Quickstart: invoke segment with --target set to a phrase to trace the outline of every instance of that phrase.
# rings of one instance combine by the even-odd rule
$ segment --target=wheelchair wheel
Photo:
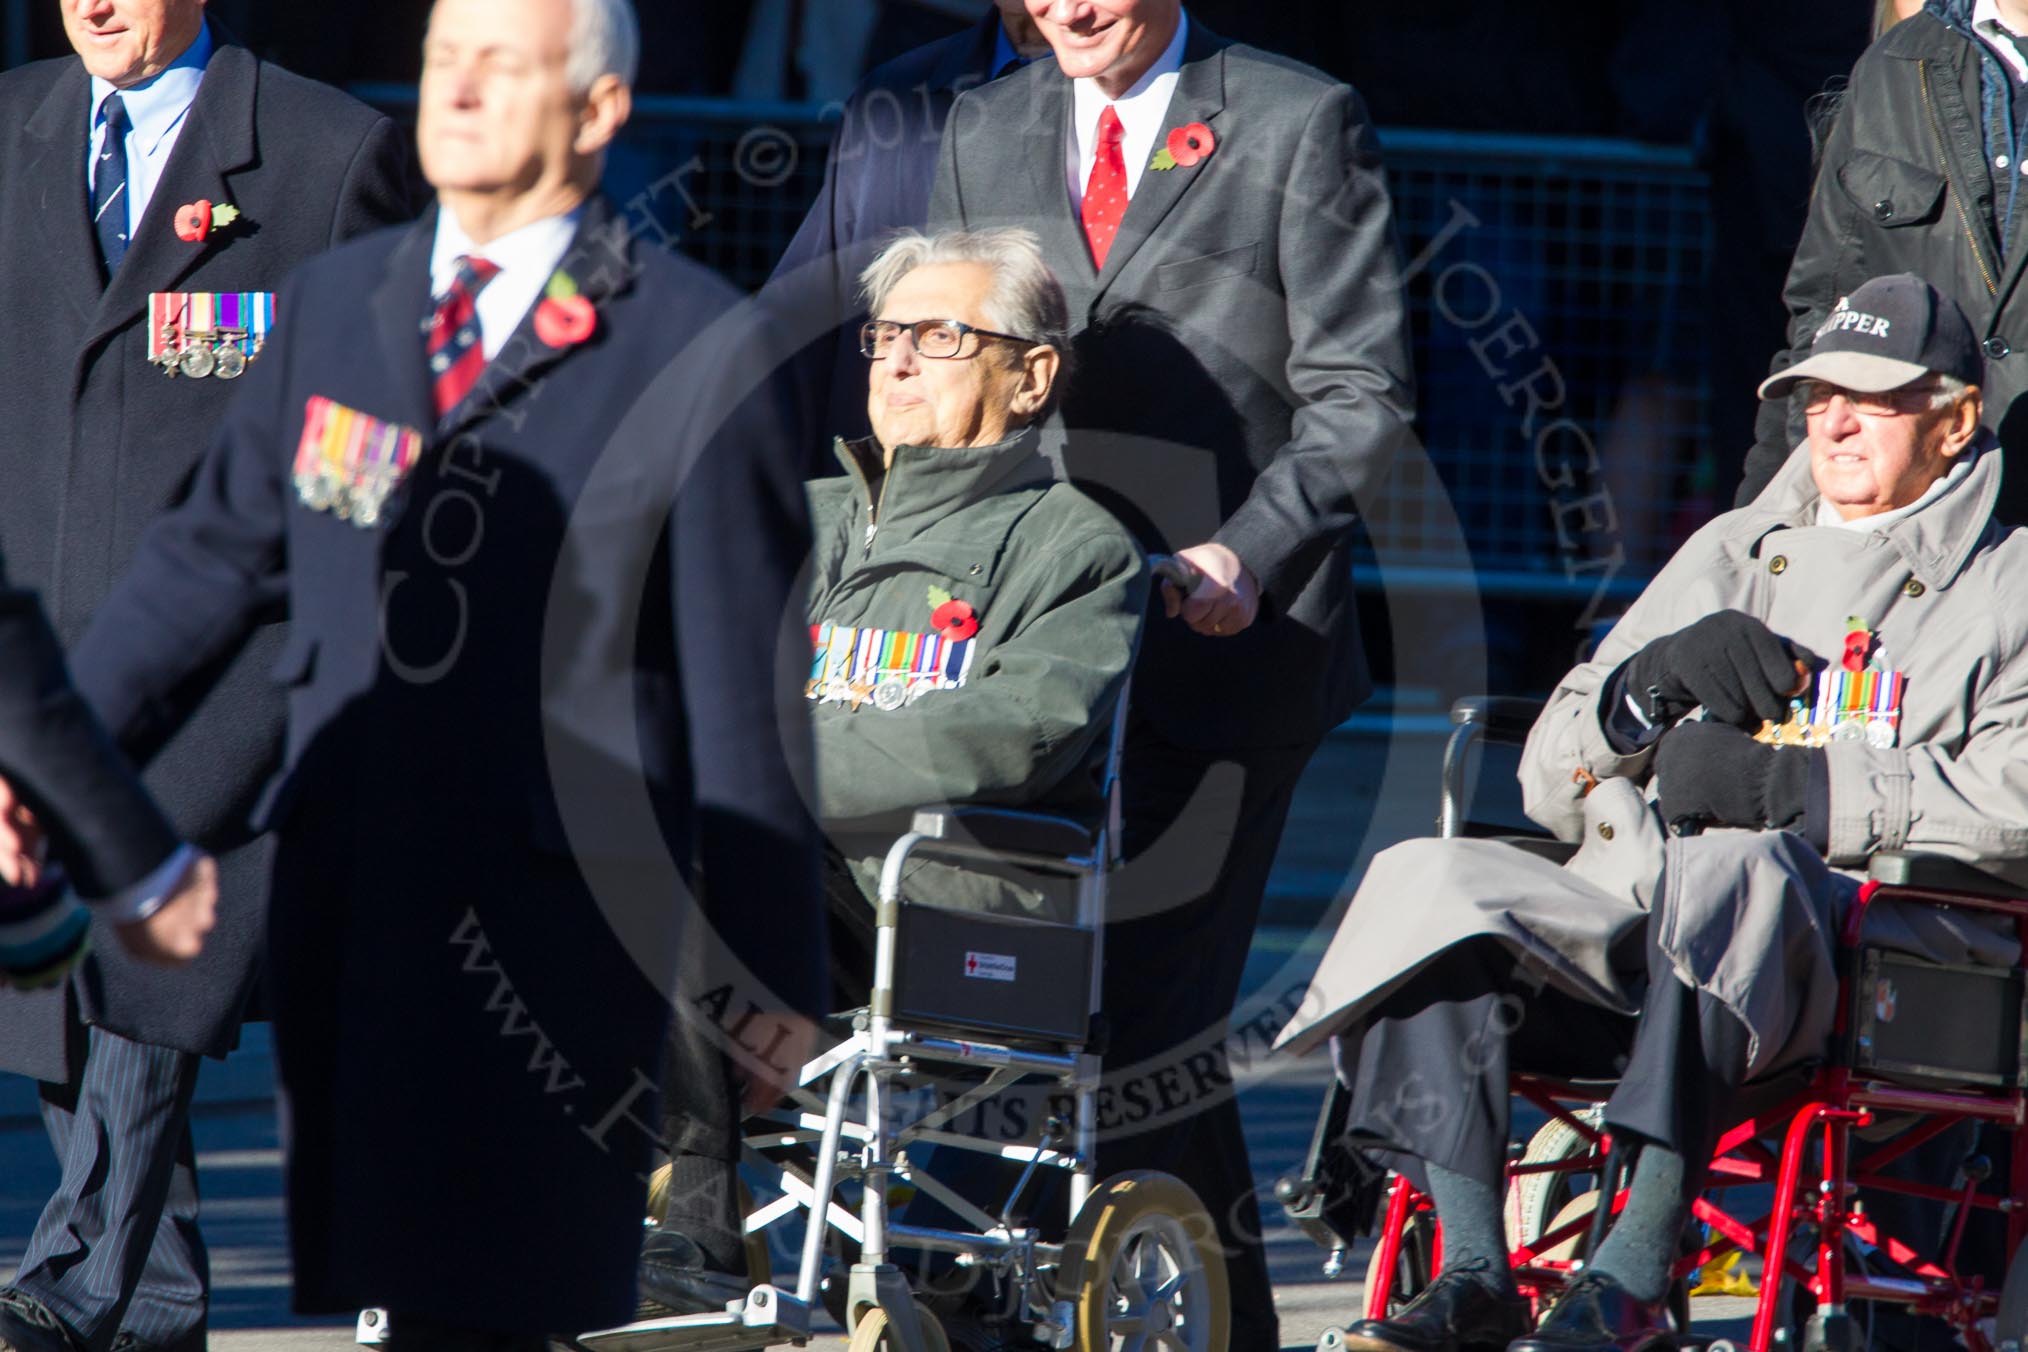
[[[1433,1277],[1430,1267],[1433,1230],[1432,1212],[1413,1212],[1406,1219],[1391,1280],[1380,1269],[1380,1250],[1377,1244],[1369,1260],[1365,1289],[1369,1294],[1379,1285],[1387,1290],[1386,1314],[1392,1315],[1426,1289]]]
[[[1576,1259],[1588,1236],[1589,1222],[1597,1207],[1600,1194],[1596,1190],[1572,1196],[1559,1210],[1538,1228],[1529,1233],[1526,1238],[1535,1239],[1577,1221],[1585,1221],[1587,1225],[1538,1254],[1538,1260],[1570,1262]]]
[[[1074,1304],[1074,1345],[1082,1352],[1107,1352],[1118,1347],[1143,1347],[1157,1342],[1177,1352],[1222,1352],[1229,1340],[1230,1310],[1225,1260],[1213,1223],[1192,1190],[1170,1175],[1135,1170],[1109,1179],[1095,1189],[1071,1226],[1057,1280],[1057,1299]]]
[[[756,1286],[768,1283],[772,1277],[772,1260],[765,1234],[755,1233],[744,1236],[744,1252],[749,1282]],[[665,1162],[650,1175],[647,1202],[648,1221],[658,1224],[666,1217],[669,1187],[674,1166]],[[743,1180],[738,1186],[738,1204],[740,1215],[745,1216],[754,1210],[754,1201]]]
[[[1573,1188],[1574,1174],[1545,1172],[1519,1175],[1509,1183],[1504,1204],[1507,1243],[1511,1250],[1546,1233],[1576,1195]],[[1590,1142],[1570,1124],[1553,1117],[1531,1136],[1519,1162],[1532,1165],[1563,1162],[1583,1156],[1592,1150]],[[1595,1130],[1602,1122],[1602,1108],[1588,1108],[1574,1115]]]
[[[868,1310],[854,1329],[847,1352],[902,1352],[903,1342],[892,1329],[886,1309],[875,1307]],[[914,1302],[916,1317],[923,1336],[925,1352],[951,1352],[951,1346],[941,1324],[927,1307],[919,1300]]]

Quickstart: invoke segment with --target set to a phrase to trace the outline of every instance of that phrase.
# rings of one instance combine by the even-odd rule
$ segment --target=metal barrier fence
[[[1617,142],[1396,130],[1382,135],[1406,255],[1425,456],[1408,456],[1368,524],[1374,545],[1393,566],[1388,585],[1448,589],[1470,581],[1491,594],[1595,599],[1627,593],[1712,509],[1703,302],[1709,251],[1708,181],[1686,153]],[[609,168],[608,188],[643,229],[751,288],[765,280],[819,188],[833,122],[814,106],[644,98]],[[356,92],[399,115],[413,111],[413,89],[373,86]]]

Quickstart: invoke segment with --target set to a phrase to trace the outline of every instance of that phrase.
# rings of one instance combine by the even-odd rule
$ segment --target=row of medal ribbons
[[[418,431],[378,419],[318,395],[306,404],[304,429],[294,461],[292,476],[300,501],[313,511],[329,511],[364,528],[378,524],[390,494],[405,479],[420,457],[423,443]]]
[[[1767,720],[1756,739],[1775,746],[1821,747],[1835,741],[1862,741],[1881,750],[1895,746],[1906,679],[1902,672],[1871,667],[1854,672],[1835,665],[1817,674],[1808,695],[1793,698],[1787,718],[1779,725]]]
[[[952,640],[937,634],[835,625],[828,622],[812,626],[813,658],[806,694],[811,701],[847,703],[856,708],[869,700],[882,711],[893,711],[934,691],[962,688],[977,649],[977,639]]]
[[[275,322],[275,294],[249,291],[245,293],[155,293],[151,294],[148,361],[174,376],[234,378],[243,373],[247,363],[259,355]]]

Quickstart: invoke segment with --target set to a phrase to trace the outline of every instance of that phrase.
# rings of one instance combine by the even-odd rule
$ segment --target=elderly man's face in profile
[[[67,36],[89,73],[123,89],[155,76],[182,55],[197,38],[204,20],[205,0],[62,0],[62,15]]]
[[[570,161],[585,100],[571,89],[567,74],[573,10],[571,0],[437,0],[426,37],[419,100],[418,144],[425,175],[437,189],[508,196],[527,191]]]
[[[904,445],[959,448],[991,445],[1007,438],[1014,426],[1028,419],[1011,413],[1028,377],[1022,358],[1026,345],[967,333],[955,357],[933,358],[921,356],[910,333],[904,332],[871,365],[868,413],[877,440],[888,450]],[[876,318],[906,325],[929,319],[955,320],[975,328],[994,329],[984,310],[996,282],[992,268],[980,263],[942,263],[916,267],[894,285]]]
[[[1977,432],[1980,403],[1976,390],[1955,405],[1934,409],[1935,381],[1926,379],[1885,393],[1854,393],[1815,380],[1803,384],[1813,478],[1820,493],[1848,521],[1910,505],[1949,469]]]
[[[1145,70],[1156,59],[1174,31],[1174,22],[1181,0],[1026,0],[1028,12],[1054,51],[1063,74],[1072,79],[1097,78],[1113,73]]]

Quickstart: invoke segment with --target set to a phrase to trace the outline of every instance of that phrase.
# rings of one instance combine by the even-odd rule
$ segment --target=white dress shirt
[[[1067,174],[1073,213],[1081,213],[1083,194],[1096,159],[1099,121],[1106,106],[1115,108],[1123,125],[1123,151],[1128,195],[1131,199],[1156,149],[1166,144],[1168,108],[1179,80],[1189,23],[1187,14],[1182,14],[1171,42],[1150,69],[1119,99],[1110,101],[1093,78],[1072,80],[1074,104],[1072,138],[1067,150]]]
[[[447,293],[457,274],[459,260],[471,255],[486,259],[501,270],[480,292],[476,304],[484,358],[491,363],[540,298],[575,239],[583,209],[539,220],[481,246],[474,245],[448,208],[441,210],[431,263],[432,301]]]
[[[131,125],[124,142],[128,164],[127,212],[129,241],[138,242],[138,228],[183,129],[215,46],[208,20],[190,47],[167,68],[143,83],[122,91],[95,75],[91,80],[92,98],[86,148],[87,201],[95,191],[97,167],[105,135],[104,105],[111,95],[119,92]]]

